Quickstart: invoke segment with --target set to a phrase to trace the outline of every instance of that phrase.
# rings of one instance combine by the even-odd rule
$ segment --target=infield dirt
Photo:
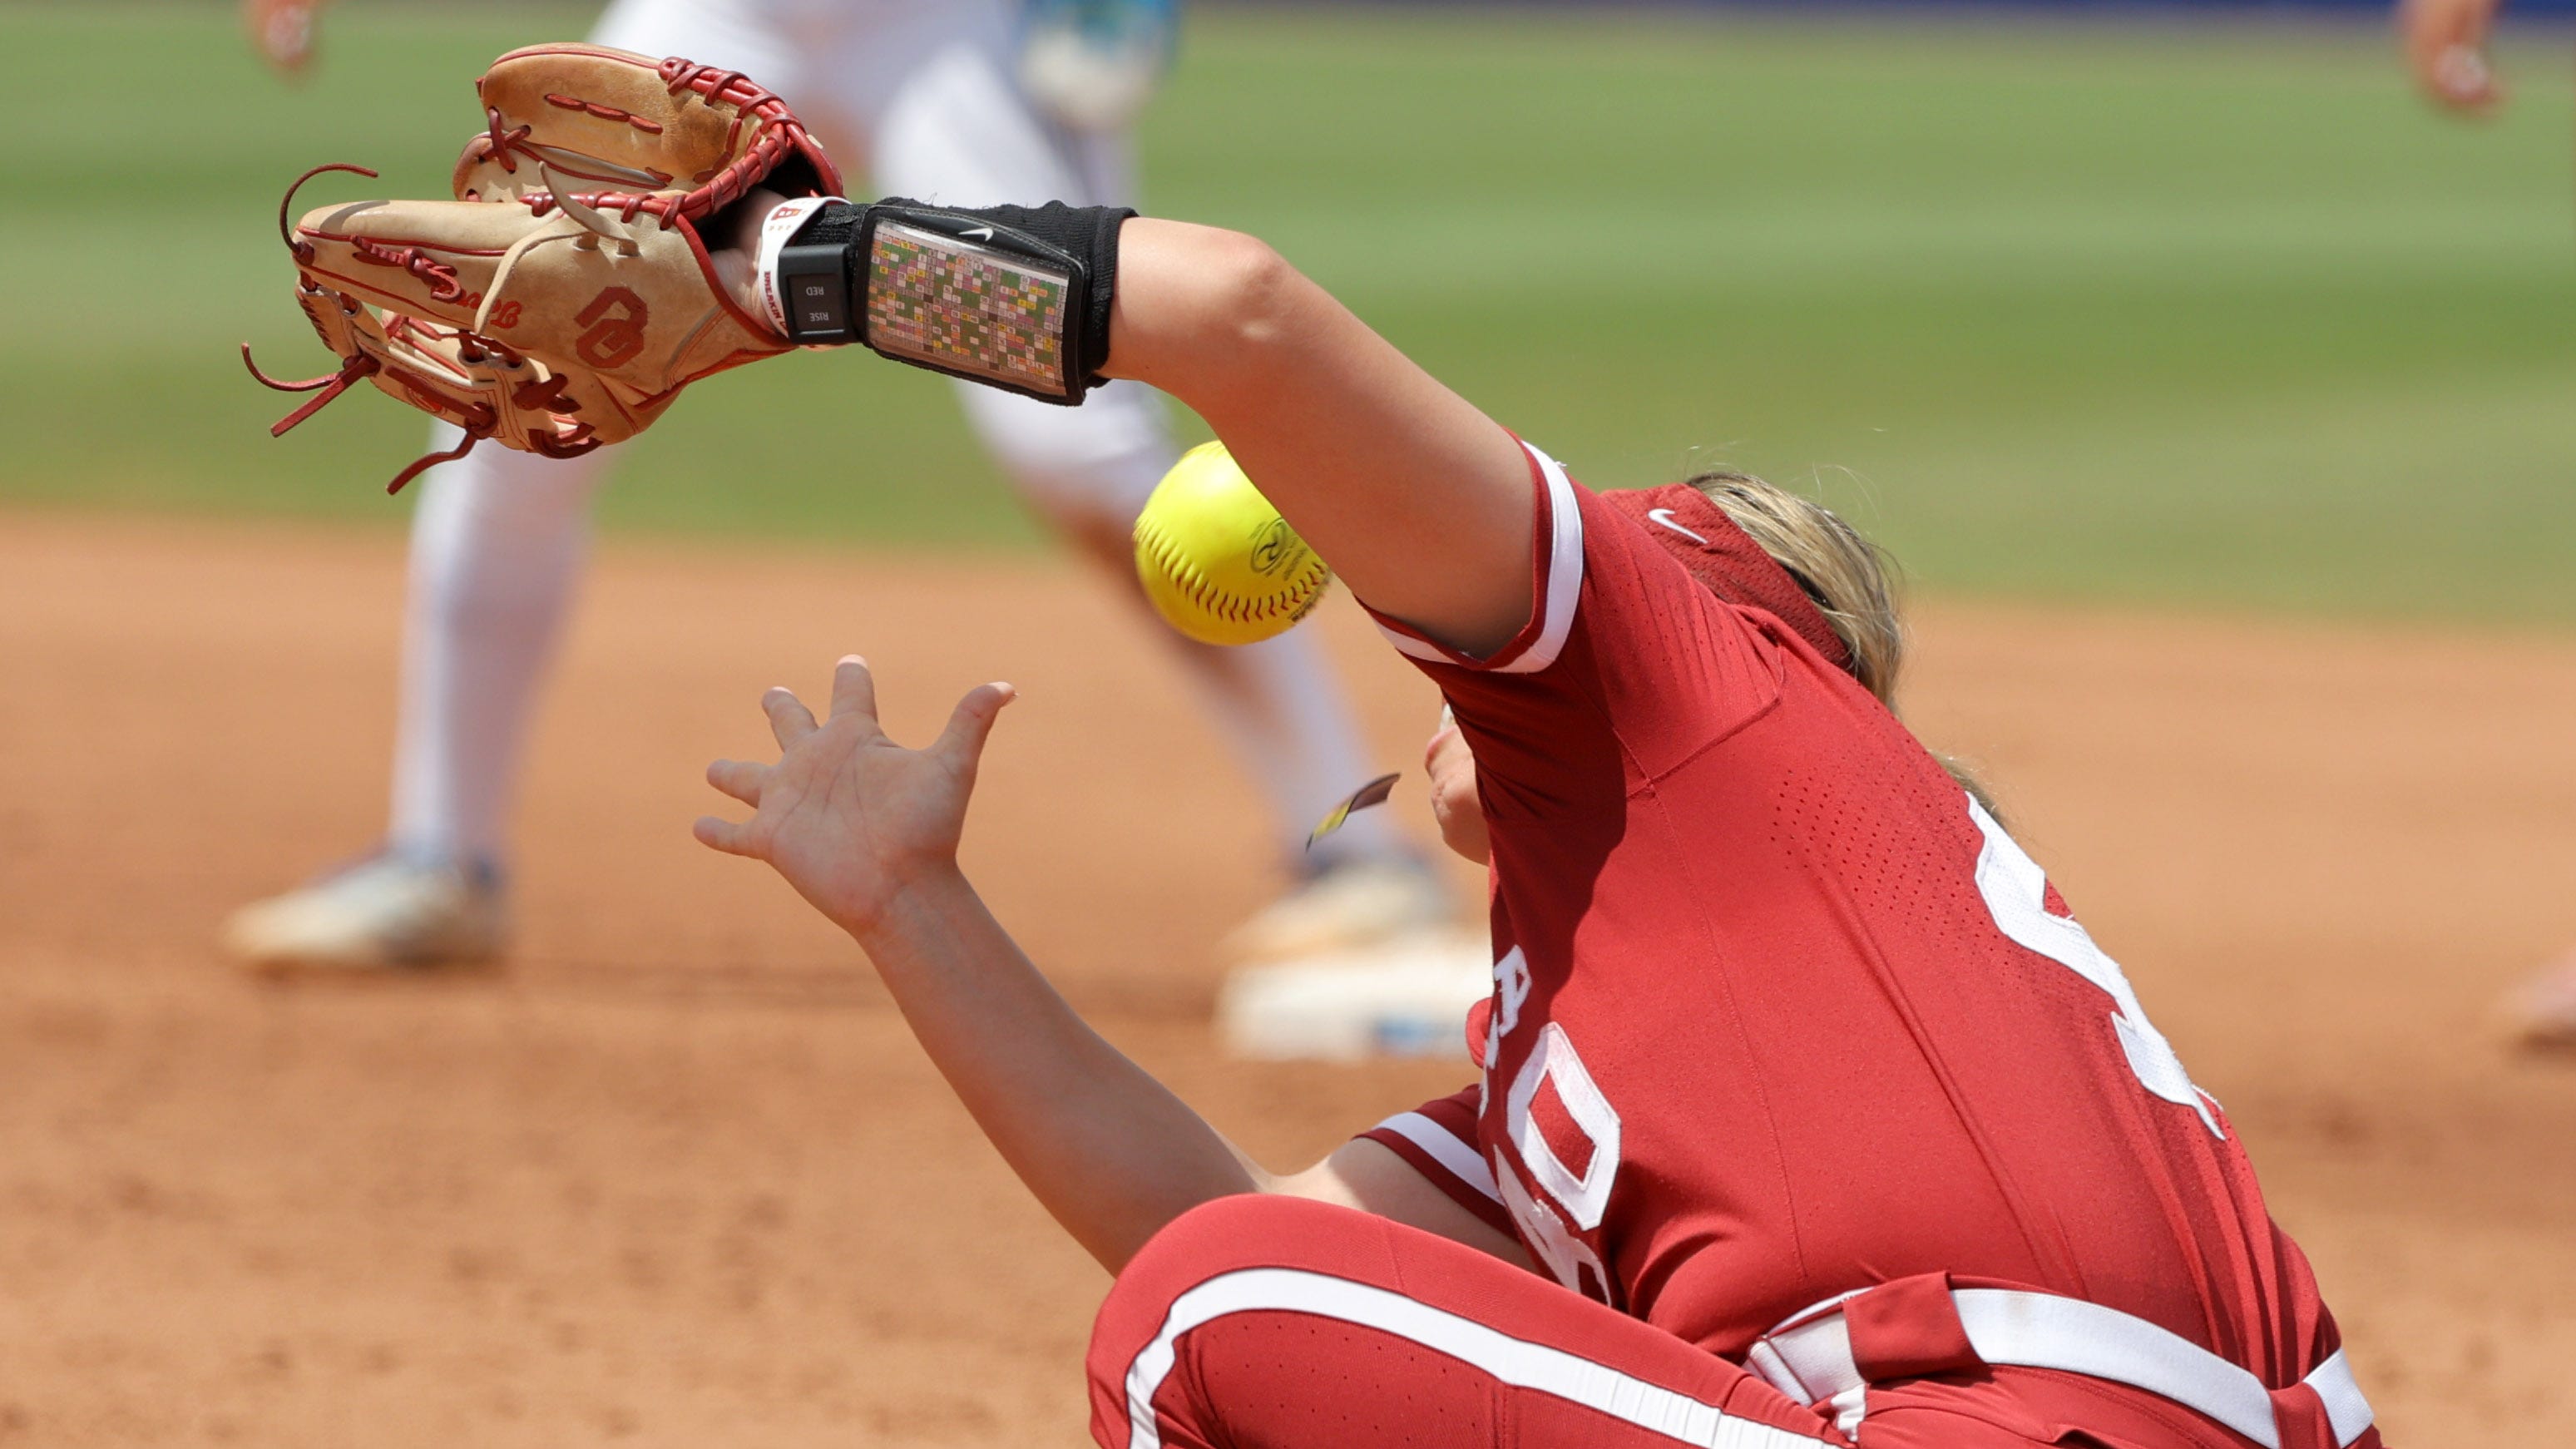
[[[691,843],[707,758],[762,752],[761,687],[820,689],[838,652],[868,653],[897,738],[923,739],[967,685],[1007,677],[1025,691],[996,736],[967,850],[986,894],[1080,1007],[1250,1149],[1286,1163],[1464,1078],[1444,1063],[1318,1068],[1230,1064],[1209,1043],[1210,944],[1271,887],[1254,800],[1111,595],[1064,563],[610,545],[600,557],[527,773],[519,881],[524,949],[506,970],[453,980],[264,987],[226,969],[209,944],[226,909],[365,847],[380,825],[401,588],[393,535],[16,514],[0,515],[0,1446],[1083,1443],[1079,1356],[1104,1276],[1051,1228],[958,1111],[860,958],[762,871]],[[2576,939],[2576,641],[1943,604],[1923,609],[1911,715],[1930,741],[1984,763],[2030,844],[2251,1144],[2277,1212],[2313,1255],[2393,1444],[2576,1437],[2576,1067],[2499,1052],[2487,1005],[2518,972]],[[1432,695],[1338,599],[1321,618],[1389,768],[1414,766]],[[1417,767],[1389,807],[1420,825]]]

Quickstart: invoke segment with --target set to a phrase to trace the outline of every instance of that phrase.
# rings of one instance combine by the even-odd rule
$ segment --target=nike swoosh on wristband
[[[990,241],[993,237],[993,230],[988,226],[965,230],[958,234],[962,237]]]
[[[1691,539],[1705,546],[1710,542],[1706,538],[1674,521],[1673,510],[1666,508],[1656,508],[1648,511],[1647,517],[1653,522]]]

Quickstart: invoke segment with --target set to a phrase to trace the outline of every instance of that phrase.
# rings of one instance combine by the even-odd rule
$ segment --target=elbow
[[[1299,316],[1309,311],[1315,288],[1269,245],[1250,235],[1211,227],[1140,219],[1128,222],[1122,234],[1109,373],[1154,385],[1195,406],[1260,382],[1284,345],[1294,340]]]
[[[1285,331],[1293,290],[1304,279],[1276,250],[1262,240],[1242,233],[1222,232],[1210,250],[1207,276],[1212,292],[1211,317],[1219,319],[1217,342],[1229,348],[1258,348],[1276,342]]]
[[[1210,229],[1203,233],[1191,261],[1193,303],[1189,310],[1197,325],[1190,329],[1189,369],[1196,387],[1202,389],[1261,379],[1268,358],[1290,334],[1297,290],[1306,283],[1300,274],[1266,242],[1243,233]]]

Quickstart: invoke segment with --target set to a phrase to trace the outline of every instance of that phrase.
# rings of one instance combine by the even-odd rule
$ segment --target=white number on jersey
[[[1596,1085],[1561,1025],[1550,1021],[1518,1073],[1506,1100],[1506,1124],[1516,1151],[1540,1187],[1581,1231],[1597,1228],[1604,1216],[1620,1156],[1620,1119]],[[1562,1162],[1548,1143],[1531,1109],[1541,1086],[1552,1082],[1570,1121],[1589,1139],[1592,1149],[1580,1175]]]
[[[1609,1284],[1600,1260],[1574,1233],[1596,1229],[1604,1218],[1621,1159],[1621,1119],[1594,1081],[1561,1024],[1547,1023],[1505,1095],[1505,1132],[1510,1145],[1553,1210],[1533,1201],[1498,1150],[1494,1168],[1504,1201],[1526,1239],[1556,1277],[1569,1288],[1606,1297]],[[1551,1086],[1571,1125],[1586,1138],[1591,1149],[1579,1173],[1565,1163],[1550,1144],[1532,1108],[1543,1087]],[[1516,1020],[1519,1004],[1506,980],[1504,1002]],[[1517,973],[1520,996],[1527,995],[1526,965]]]
[[[1970,797],[1968,807],[1985,840],[1976,867],[1976,883],[1998,928],[2007,938],[2070,969],[2113,997],[2111,1021],[2134,1075],[2148,1092],[2163,1100],[2192,1108],[2214,1136],[2225,1136],[2204,1095],[2195,1087],[2169,1041],[2151,1024],[2119,965],[2098,947],[2079,923],[2045,910],[2046,875],[1981,804]]]
[[[1499,1060],[1500,1044],[1518,1024],[1519,1015],[1531,989],[1531,976],[1523,950],[1517,945],[1494,964],[1493,973],[1496,989],[1495,1006],[1489,1017],[1484,1062]]]

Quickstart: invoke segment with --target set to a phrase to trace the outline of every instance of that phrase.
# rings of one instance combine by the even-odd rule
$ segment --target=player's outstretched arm
[[[1070,402],[1103,376],[1146,381],[1201,413],[1272,504],[1368,604],[1472,655],[1502,646],[1529,618],[1535,505],[1529,456],[1504,429],[1424,371],[1261,241],[1240,233],[1097,208],[996,208],[950,212],[898,202],[859,208],[800,202],[782,209],[755,193],[736,244],[757,266],[716,258],[717,271],[737,279],[745,311],[764,309],[794,341],[863,341],[887,355],[977,381]],[[1059,319],[1054,335],[992,300],[1010,290],[1008,262],[965,281],[922,260],[1038,227],[1092,279],[1087,297],[1107,296],[1107,307],[1069,305],[1042,314]],[[801,331],[796,299],[811,289],[821,298],[816,330]],[[981,287],[982,309],[966,317],[957,294]]]
[[[870,672],[855,656],[837,667],[829,717],[819,722],[789,690],[773,688],[761,701],[783,754],[774,766],[722,760],[709,767],[709,783],[755,810],[747,822],[701,818],[694,833],[709,847],[765,861],[867,952],[927,1053],[998,1150],[1054,1217],[1099,1261],[1116,1272],[1165,1222],[1218,1196],[1260,1191],[1291,1193],[1372,1211],[1525,1264],[1519,1247],[1447,1199],[1386,1148],[1360,1140],[1307,1172],[1275,1177],[1252,1163],[1186,1105],[1087,1026],[1020,951],[965,878],[955,857],[984,742],[1012,693],[1006,685],[983,685],[961,700],[940,739],[920,751],[897,746],[879,727]]]
[[[1418,366],[1265,244],[1247,234],[1139,217],[1122,227],[1106,373],[1160,387],[1201,413],[1256,484],[1306,540],[1369,604],[1469,653],[1484,654],[1508,641],[1531,613],[1533,500],[1529,457],[1502,427]]]

